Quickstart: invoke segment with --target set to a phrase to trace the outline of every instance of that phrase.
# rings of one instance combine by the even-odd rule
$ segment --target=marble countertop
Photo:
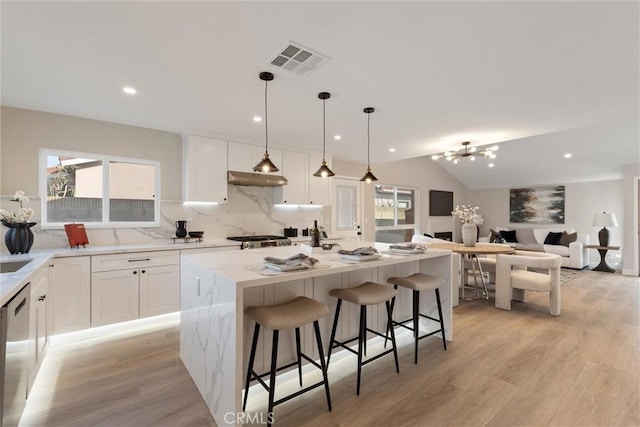
[[[0,261],[17,261],[32,260],[16,272],[10,273],[0,273],[0,306],[4,305],[24,287],[29,281],[32,274],[42,266],[47,264],[53,257],[52,253],[46,253],[42,252],[36,254],[0,255]]]
[[[209,239],[201,242],[184,243],[178,240],[175,242],[140,244],[104,246],[91,246],[76,249],[66,248],[56,248],[32,251],[28,254],[19,254],[13,255],[6,253],[0,254],[0,262],[12,261],[33,260],[16,272],[10,273],[0,273],[0,306],[5,304],[24,287],[31,277],[32,273],[55,257],[67,257],[112,254],[129,253],[150,251],[217,248],[222,247],[236,247],[240,249],[240,243],[226,239]]]
[[[233,281],[239,286],[245,287],[260,286],[291,280],[297,280],[388,265],[450,255],[451,251],[439,249],[428,249],[424,254],[400,255],[384,253],[388,250],[388,244],[360,242],[353,242],[350,247],[346,244],[342,245],[349,249],[368,245],[375,246],[381,253],[379,259],[358,262],[341,259],[337,252],[329,252],[325,254],[310,254],[319,261],[315,268],[288,272],[279,272],[266,269],[263,265],[263,258],[267,256],[285,258],[299,253],[299,249],[295,247],[270,247],[237,252],[223,252],[187,255],[185,256],[204,268],[214,270],[218,274]]]

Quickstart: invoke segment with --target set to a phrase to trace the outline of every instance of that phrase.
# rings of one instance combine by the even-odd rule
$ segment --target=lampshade
[[[258,77],[265,82],[265,96],[264,100],[265,108],[265,115],[264,119],[265,125],[265,151],[264,155],[262,159],[258,164],[254,166],[253,170],[256,172],[275,172],[280,171],[273,163],[269,158],[268,147],[268,121],[267,94],[267,90],[268,82],[274,80],[274,75],[269,72],[261,72]]]
[[[594,227],[617,227],[618,225],[616,217],[614,213],[608,213],[605,212],[601,213],[597,213],[594,215],[593,224]]]

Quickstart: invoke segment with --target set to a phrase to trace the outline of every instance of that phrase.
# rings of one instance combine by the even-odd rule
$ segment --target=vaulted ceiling
[[[182,133],[193,133],[232,140],[263,143],[264,123],[253,123],[252,116],[264,114],[264,83],[257,78],[260,71],[273,71],[276,79],[269,84],[269,137],[274,145],[320,151],[322,143],[322,105],[316,93],[327,90],[333,94],[327,102],[327,150],[338,158],[361,162],[366,159],[366,117],[362,109],[369,106],[377,108],[371,117],[371,164],[431,154],[459,148],[463,140],[475,145],[501,143],[492,169],[485,159],[443,166],[470,188],[476,188],[620,178],[622,164],[639,162],[639,11],[637,2],[54,2],[2,2],[2,105],[60,113]],[[271,60],[290,40],[329,58],[322,66],[303,76],[270,64]],[[134,86],[138,92],[134,97],[122,93],[123,86]],[[425,167],[433,161],[425,156]]]

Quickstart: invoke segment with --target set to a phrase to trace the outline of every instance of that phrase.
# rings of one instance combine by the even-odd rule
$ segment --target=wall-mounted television
[[[451,216],[451,212],[453,211],[453,192],[448,191],[430,190],[429,193],[429,212],[430,216]]]

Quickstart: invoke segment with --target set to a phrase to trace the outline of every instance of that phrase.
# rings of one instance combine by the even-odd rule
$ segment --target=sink
[[[18,270],[26,265],[32,261],[31,258],[30,260],[18,261],[10,261],[0,262],[0,273],[10,273],[18,271]]]

